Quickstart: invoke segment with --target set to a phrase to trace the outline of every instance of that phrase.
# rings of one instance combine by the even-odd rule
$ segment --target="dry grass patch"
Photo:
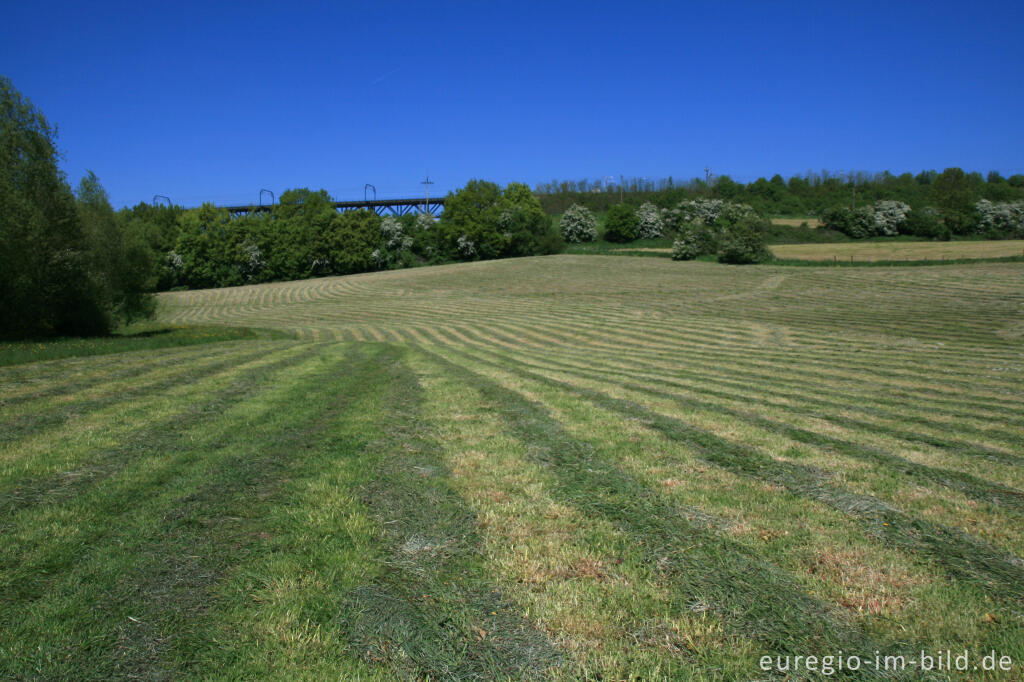
[[[873,242],[859,243],[770,245],[770,249],[777,258],[786,259],[820,261],[896,261],[980,259],[1024,256],[1024,240],[997,240],[993,241],[924,242]]]

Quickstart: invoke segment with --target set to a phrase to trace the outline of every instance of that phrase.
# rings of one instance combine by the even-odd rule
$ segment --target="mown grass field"
[[[994,240],[990,241],[937,241],[897,241],[827,244],[777,244],[769,247],[776,257],[782,259],[821,261],[833,260],[870,262],[876,261],[925,260],[955,260],[1018,257],[1024,256],[1024,240]]]
[[[819,228],[822,224],[819,219],[812,217],[808,217],[804,218],[772,218],[770,222],[774,225],[794,227],[798,227],[805,224],[811,228]]]
[[[5,678],[428,679],[787,679],[758,667],[762,655],[915,655],[922,649],[1012,656],[1012,672],[970,671],[969,679],[1021,679],[1024,648],[1024,264],[1006,263],[904,268],[735,267],[661,259],[572,255],[467,264],[161,296],[162,324],[278,329],[296,339],[253,338],[0,367],[0,676]],[[868,667],[834,677],[926,679],[917,669],[885,675]]]

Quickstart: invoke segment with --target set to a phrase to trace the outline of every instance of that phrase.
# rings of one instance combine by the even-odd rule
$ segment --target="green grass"
[[[1019,679],[1024,659],[1024,264],[954,264],[939,268],[732,267],[709,263],[572,254],[160,295],[159,327],[216,330],[232,343],[128,345],[99,356],[32,359],[0,368],[0,674],[15,679],[692,679],[775,679],[757,666],[763,655],[906,654],[944,649],[1013,656],[1011,675],[971,671],[970,679]],[[143,344],[163,334],[97,342]],[[915,669],[895,678],[922,679]]]
[[[138,323],[122,328],[109,336],[89,338],[70,338],[42,339],[34,341],[0,341],[0,366],[76,357],[84,357],[144,350],[153,350],[224,341],[247,340],[262,338],[287,338],[286,332],[211,326],[172,326],[148,323]]]
[[[893,238],[887,241],[850,242],[842,244],[798,244],[776,245],[770,247],[777,258],[795,260],[799,259],[815,261],[930,261],[1010,258],[1024,260],[1024,240],[921,241],[910,239]]]

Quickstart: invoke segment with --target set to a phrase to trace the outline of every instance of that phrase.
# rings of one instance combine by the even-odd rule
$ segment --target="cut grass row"
[[[172,677],[400,679],[747,679],[761,676],[756,663],[764,654],[895,653],[954,648],[1024,657],[1022,348],[1015,315],[1024,307],[1019,265],[889,270],[742,269],[635,259],[561,256],[167,295],[161,303],[164,322],[272,327],[302,338],[344,343],[255,340],[163,350],[0,368],[0,529],[0,674],[11,677]]]

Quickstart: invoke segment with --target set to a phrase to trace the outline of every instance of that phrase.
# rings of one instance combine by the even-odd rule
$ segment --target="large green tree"
[[[41,112],[13,86],[9,79],[0,76],[0,336],[21,338],[41,336],[95,334],[108,331],[113,323],[112,308],[101,281],[92,270],[89,243],[78,214],[75,198],[58,165],[58,153],[54,142],[55,132]]]
[[[142,233],[126,230],[127,221],[117,215],[110,204],[108,195],[94,172],[90,171],[82,178],[76,191],[79,217],[83,228],[90,257],[90,268],[104,292],[116,321],[127,322],[152,315],[155,309],[155,300],[151,292],[156,288],[157,270],[154,255]]]
[[[976,222],[973,207],[980,193],[980,183],[961,169],[955,167],[946,169],[936,177],[932,185],[934,200],[939,209],[945,224],[954,234],[965,234],[973,231]]]
[[[563,249],[564,243],[529,187],[520,183],[510,183],[503,191],[497,184],[480,180],[470,180],[465,187],[448,195],[439,226],[443,247],[451,257],[465,259],[480,258],[484,259],[552,253]]]

